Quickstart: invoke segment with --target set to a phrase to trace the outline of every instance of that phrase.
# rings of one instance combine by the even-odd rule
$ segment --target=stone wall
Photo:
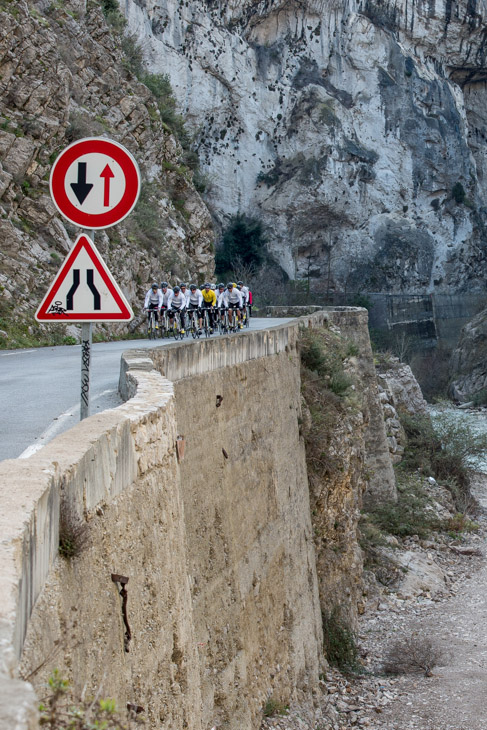
[[[350,332],[364,328],[366,310],[323,311],[291,324],[241,335],[129,353],[125,356],[121,381],[128,401],[122,406],[87,419],[27,460],[0,463],[2,542],[0,553],[0,729],[35,727],[35,698],[27,678],[39,692],[55,666],[71,680],[74,692],[114,697],[122,708],[128,702],[143,706],[150,727],[205,729],[221,723],[233,730],[251,730],[259,725],[262,706],[269,696],[287,701],[300,690],[311,690],[322,668],[320,612],[304,449],[299,433],[300,395],[298,328],[338,320]],[[85,541],[79,556],[68,561],[57,557],[60,502],[85,526]],[[128,577],[128,617],[132,639],[127,643],[121,601],[112,573]],[[185,457],[179,464],[175,453],[178,435],[184,438]]]

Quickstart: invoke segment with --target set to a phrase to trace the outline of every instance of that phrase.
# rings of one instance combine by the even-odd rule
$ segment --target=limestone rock
[[[420,387],[409,365],[401,362],[396,356],[378,356],[376,363],[377,378],[380,400],[382,407],[391,456],[393,463],[397,463],[401,460],[407,440],[405,433],[400,421],[400,413],[404,412],[414,415],[427,415],[427,404],[423,397]]]
[[[413,550],[408,550],[403,552],[387,550],[387,554],[392,562],[406,570],[404,577],[400,582],[397,588],[399,594],[404,597],[416,596],[426,592],[433,595],[445,589],[445,574],[443,570],[433,559]]]
[[[452,355],[450,363],[450,372],[452,379],[451,392],[454,398],[461,402],[469,401],[473,395],[487,387],[487,310],[484,310],[463,327],[458,345]]]
[[[122,52],[120,32],[111,31],[98,3],[47,3],[41,0],[28,3],[21,1],[2,5],[0,29],[0,194],[2,250],[0,256],[2,299],[15,301],[15,321],[32,324],[32,315],[79,231],[59,215],[50,197],[48,180],[53,161],[62,149],[76,139],[103,135],[120,142],[130,150],[139,164],[143,183],[139,202],[131,215],[116,227],[96,233],[96,244],[136,312],[141,308],[146,290],[152,280],[205,278],[213,272],[213,229],[209,212],[192,182],[193,172],[183,164],[181,145],[161,122],[155,97],[128,69],[129,62]],[[7,320],[14,315],[10,302],[1,315]],[[51,327],[61,338],[60,324]],[[37,333],[39,337],[50,328],[42,326]],[[110,325],[115,330],[124,325]]]
[[[485,90],[478,82],[484,75],[483,29],[486,9],[462,0],[454,14],[448,4],[418,6],[412,15],[408,2],[326,3],[321,0],[284,0],[231,2],[196,0],[184,4],[176,0],[127,0],[124,6],[130,30],[138,36],[152,70],[169,74],[183,111],[191,120],[203,165],[213,181],[211,201],[221,225],[238,210],[260,216],[269,227],[272,249],[291,278],[310,276],[318,291],[325,289],[421,292],[481,288],[486,279],[485,248],[481,245],[486,193],[483,184],[487,168],[483,142],[487,125]]]

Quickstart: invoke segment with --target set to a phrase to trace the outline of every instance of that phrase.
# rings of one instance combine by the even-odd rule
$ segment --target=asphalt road
[[[79,422],[81,347],[77,345],[46,348],[0,351],[0,393],[2,405],[0,416],[0,460],[29,456],[62,432]],[[94,344],[92,349],[90,394],[92,414],[118,405],[122,402],[118,394],[118,385],[121,353],[128,349],[149,347],[153,344],[148,340],[135,340]],[[289,319],[258,319],[252,318],[251,329],[263,329],[285,323]]]

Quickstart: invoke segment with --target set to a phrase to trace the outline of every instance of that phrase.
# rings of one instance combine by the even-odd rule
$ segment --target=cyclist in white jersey
[[[163,302],[162,307],[167,309],[168,307],[168,298],[172,295],[173,291],[169,286],[167,282],[161,282],[161,290],[163,297]]]
[[[179,286],[175,286],[168,298],[168,315],[170,320],[171,328],[173,325],[175,311],[179,312],[181,324],[181,334],[185,334],[185,317],[184,313],[186,308],[186,298],[181,291]]]
[[[156,328],[158,328],[158,320],[159,314],[162,304],[163,299],[161,290],[158,287],[157,283],[153,283],[151,287],[146,294],[144,304],[144,309],[147,313],[147,314],[149,320],[151,310],[155,310]]]
[[[188,312],[195,311],[196,309],[198,316],[198,322],[200,334],[201,334],[202,322],[201,311],[203,299],[201,290],[194,284],[191,284],[187,296],[187,308]]]
[[[185,298],[187,300],[189,292],[187,287],[186,283],[180,283],[179,286],[181,290],[181,292]]]
[[[237,287],[240,292],[241,292],[243,300],[243,304],[245,307],[248,303],[249,288],[248,287],[244,285],[243,281],[238,281],[237,283]]]
[[[250,317],[249,296],[249,287],[244,285],[243,281],[237,281],[237,287],[242,294],[243,306],[243,317]]]
[[[241,321],[243,304],[242,295],[238,289],[234,287],[232,282],[228,283],[225,291],[220,298],[221,305],[229,310],[229,322],[232,323],[233,317],[233,310],[235,310],[238,321],[239,328],[242,329],[242,323]]]

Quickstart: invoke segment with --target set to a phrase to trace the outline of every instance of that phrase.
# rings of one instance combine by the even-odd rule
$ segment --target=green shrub
[[[122,36],[121,44],[124,55],[123,65],[125,69],[133,74],[138,78],[142,77],[144,68],[143,61],[143,54],[141,49],[137,42],[136,36],[132,34]]]
[[[446,526],[448,531],[455,534],[469,533],[472,532],[477,531],[479,527],[478,524],[469,519],[465,514],[461,512],[457,513],[447,521]]]
[[[476,458],[486,453],[487,447],[487,434],[476,434],[467,422],[449,414],[441,414],[432,419],[428,416],[413,416],[403,413],[400,418],[408,440],[404,455],[403,464],[410,469],[419,469],[425,474],[442,481],[452,492],[458,506],[463,507],[462,501],[469,496],[469,485]]]
[[[40,718],[39,725],[50,730],[129,730],[138,726],[134,715],[143,709],[135,706],[128,708],[128,719],[123,721],[117,711],[115,701],[109,698],[84,701],[77,707],[70,701],[69,692],[70,686],[68,681],[62,677],[58,669],[55,669],[49,678],[47,686],[48,694],[39,705]]]
[[[487,388],[483,388],[474,395],[472,399],[473,403],[475,407],[483,406],[487,406]]]
[[[359,352],[353,343],[347,343],[334,336],[329,332],[321,328],[315,329],[303,329],[300,335],[300,351],[302,364],[309,370],[317,373],[326,380],[327,386],[335,395],[341,396],[345,395],[352,384],[352,380],[344,369],[344,360],[352,354]]]
[[[258,270],[269,258],[266,246],[268,238],[262,222],[256,218],[238,212],[230,221],[228,226],[223,235],[222,241],[216,252],[215,264],[217,276],[223,275],[232,270],[237,263]]]
[[[391,534],[400,537],[417,535],[421,538],[427,538],[433,530],[438,530],[442,527],[442,523],[428,508],[430,501],[419,477],[397,468],[396,477],[398,496],[397,502],[389,502],[379,503],[368,509],[367,519],[383,533]]]
[[[344,672],[352,672],[359,669],[358,655],[358,651],[355,634],[346,624],[342,619],[340,615],[340,609],[335,607],[329,612],[323,612],[322,617],[324,644],[324,649],[325,655],[329,663]]]
[[[278,715],[286,715],[289,708],[288,705],[270,696],[266,702],[262,710],[264,717],[270,717]]]
[[[62,500],[60,509],[59,532],[59,545],[58,549],[60,556],[68,560],[80,555],[86,545],[88,537],[88,526],[83,520],[79,518],[66,502]]]

